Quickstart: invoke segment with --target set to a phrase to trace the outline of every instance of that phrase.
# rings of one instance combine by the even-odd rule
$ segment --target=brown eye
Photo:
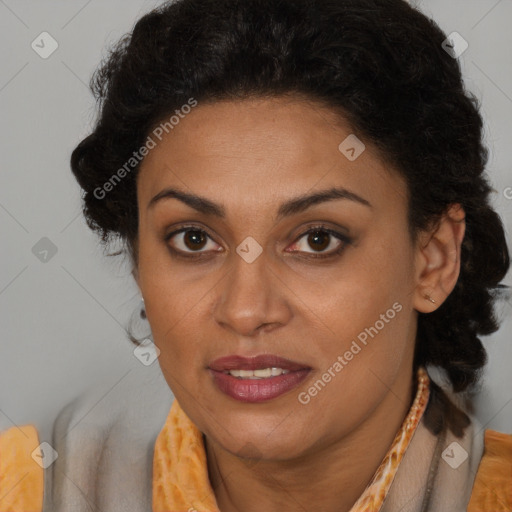
[[[324,258],[333,257],[339,255],[352,240],[347,236],[322,226],[318,226],[310,229],[301,235],[298,240],[292,247],[292,252],[305,253],[311,258]],[[308,248],[313,250],[308,250]]]
[[[196,228],[194,228],[190,227],[184,227],[165,236],[165,240],[169,248],[173,254],[189,257],[203,256],[208,252],[222,250],[215,247],[216,245],[212,240],[210,236],[203,230]],[[209,248],[208,246],[209,241],[214,246]]]
[[[307,241],[310,246],[316,250],[323,251],[329,244],[329,240],[331,235],[323,231],[310,232]]]
[[[193,250],[197,249],[201,249],[205,244],[207,237],[204,232],[197,230],[189,230],[184,233],[183,241],[187,247]]]

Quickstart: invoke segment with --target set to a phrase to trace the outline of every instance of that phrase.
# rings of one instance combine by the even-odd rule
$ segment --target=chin
[[[248,465],[253,465],[260,461],[283,461],[295,459],[303,454],[296,448],[302,444],[294,441],[291,446],[278,440],[274,443],[269,444],[267,440],[247,439],[245,443],[237,451],[234,446],[224,448],[235,456],[246,459]]]
[[[250,459],[250,464],[262,459],[269,460],[286,460],[293,459],[302,455],[305,447],[305,436],[298,431],[291,431],[287,428],[282,428],[282,418],[269,422],[248,419],[237,426],[236,420],[222,428],[217,428],[211,437],[225,450],[239,457]]]

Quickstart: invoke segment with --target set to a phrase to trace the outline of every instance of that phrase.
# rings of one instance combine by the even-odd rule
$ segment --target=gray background
[[[0,374],[0,428],[33,422],[46,439],[56,416],[63,406],[93,385],[104,388],[103,398],[128,381],[127,376],[142,369],[123,330],[138,307],[140,298],[125,261],[104,256],[94,234],[89,231],[81,217],[80,191],[69,169],[70,151],[90,130],[95,114],[95,105],[87,86],[90,76],[106,52],[109,45],[131,29],[136,19],[160,2],[137,0],[89,0],[47,1],[0,0],[1,66],[0,70],[1,152],[0,224],[2,232],[2,264],[0,270],[0,301],[1,343]],[[512,68],[511,64],[512,32],[509,25],[512,18],[512,0],[425,0],[414,3],[436,20],[447,34],[457,30],[468,42],[470,48],[460,57],[468,88],[482,100],[488,144],[491,151],[489,170],[495,191],[494,203],[505,222],[510,247],[512,219],[512,181]],[[489,353],[487,372],[477,403],[477,416],[485,427],[512,433],[512,345],[511,340],[512,308],[509,302],[501,307],[500,314],[504,321],[500,331],[484,340]],[[58,42],[58,49],[46,59],[41,58],[30,45],[45,30]],[[58,251],[48,253],[46,263],[35,256],[32,248],[44,237],[48,238]],[[512,284],[510,273],[504,283]]]

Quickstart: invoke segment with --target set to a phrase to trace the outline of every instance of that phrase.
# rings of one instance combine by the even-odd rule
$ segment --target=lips
[[[306,365],[274,355],[262,355],[254,357],[246,357],[234,355],[217,359],[210,363],[208,369],[218,390],[237,401],[254,403],[272,400],[296,388],[308,375],[312,369]],[[274,376],[257,378],[251,377],[239,377],[231,375],[229,371],[250,371],[263,370],[269,368],[280,369],[286,371]]]

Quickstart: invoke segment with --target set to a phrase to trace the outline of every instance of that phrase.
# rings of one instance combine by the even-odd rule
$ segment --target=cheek
[[[315,349],[325,369],[331,367],[341,355],[345,374],[351,373],[351,382],[362,382],[372,368],[378,375],[381,370],[389,376],[398,368],[411,343],[411,312],[413,264],[413,254],[406,237],[397,237],[390,233],[377,241],[362,243],[353,254],[323,286],[321,295],[314,296],[310,301],[311,308],[322,321],[317,320],[310,314],[311,320],[317,323],[322,334],[317,336]]]
[[[146,302],[146,312],[155,343],[161,351],[160,361],[184,371],[183,364],[187,363],[185,368],[190,368],[190,363],[201,355],[198,345],[200,339],[205,339],[200,335],[201,325],[198,315],[201,308],[201,297],[205,294],[195,293],[187,294],[180,290],[180,286],[168,288],[163,286],[155,289]],[[160,281],[159,285],[166,285]]]
[[[411,293],[414,285],[414,251],[406,227],[400,222],[395,222],[396,228],[392,229],[386,225],[377,226],[373,234],[367,237],[357,249],[357,255],[351,265],[346,280],[351,287],[350,292],[355,301],[372,305],[381,309],[391,307],[394,302]],[[390,221],[389,226],[394,225]]]
[[[144,300],[147,318],[149,322],[155,343],[161,351],[160,360],[165,360],[171,347],[179,351],[179,347],[166,341],[176,339],[175,335],[177,330],[186,324],[187,311],[192,310],[194,298],[191,287],[182,287],[172,266],[171,260],[165,246],[147,235],[142,230],[140,235],[138,268],[139,284]]]

